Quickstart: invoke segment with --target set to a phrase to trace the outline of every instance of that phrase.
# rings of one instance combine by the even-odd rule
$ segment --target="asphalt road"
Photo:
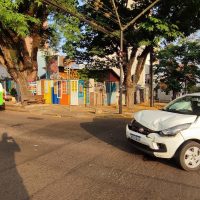
[[[125,126],[128,120],[124,119],[98,118],[93,119],[65,118],[52,117],[7,111],[1,111],[0,117],[0,200],[94,200],[98,199],[105,200],[144,200],[158,200],[162,199],[171,200],[186,199],[195,200],[200,199],[200,172],[186,172],[178,168],[173,161],[157,159],[147,156],[136,150],[126,141],[125,134]]]

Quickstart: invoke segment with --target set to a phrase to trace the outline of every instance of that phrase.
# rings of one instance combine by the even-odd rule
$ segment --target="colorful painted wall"
[[[31,86],[36,84],[36,95],[43,95],[45,100],[46,105],[47,104],[51,104],[72,105],[89,105],[89,99],[90,99],[89,95],[89,90],[85,85],[84,81],[82,80],[40,80],[34,83],[30,83]],[[31,93],[34,95],[34,92]]]
[[[117,105],[118,103],[119,87],[119,83],[117,82],[111,82],[99,83],[87,84],[85,81],[81,80],[40,80],[34,83],[30,83],[30,87],[32,90],[32,94],[35,95],[43,95],[46,104],[50,104],[71,105],[75,106],[78,105],[89,105],[93,106],[112,105]],[[35,89],[36,91],[33,90]]]

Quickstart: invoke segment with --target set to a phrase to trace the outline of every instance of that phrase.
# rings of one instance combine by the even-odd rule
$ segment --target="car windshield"
[[[170,112],[173,112],[183,114],[200,115],[200,96],[187,96],[183,97],[173,101],[166,106],[163,110]]]

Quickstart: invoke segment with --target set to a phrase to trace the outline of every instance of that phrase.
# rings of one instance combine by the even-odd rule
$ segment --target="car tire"
[[[187,171],[194,171],[200,169],[200,144],[196,142],[192,141],[190,141],[186,143],[179,149],[178,156],[178,161],[181,167],[182,168]]]

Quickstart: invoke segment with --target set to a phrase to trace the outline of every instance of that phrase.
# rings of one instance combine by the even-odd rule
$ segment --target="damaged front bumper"
[[[138,131],[132,130],[132,126],[131,125],[127,125],[126,128],[126,136],[129,141],[138,149],[148,154],[161,158],[172,158],[179,147],[184,141],[184,140],[181,134],[177,134],[176,136],[170,137],[164,137],[160,135],[157,133],[148,133],[145,131],[144,133],[140,133],[138,129]],[[143,129],[143,127],[140,128]]]

